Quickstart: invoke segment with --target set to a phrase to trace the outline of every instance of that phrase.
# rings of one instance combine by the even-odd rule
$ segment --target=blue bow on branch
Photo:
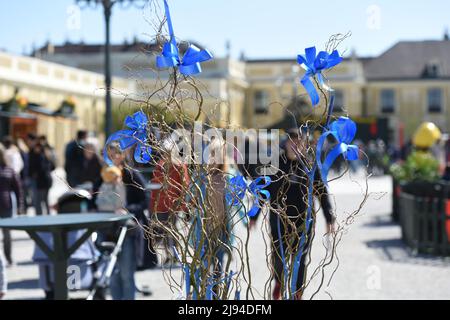
[[[347,117],[340,117],[330,125],[330,130],[322,134],[318,141],[316,153],[317,163],[324,183],[327,184],[327,178],[329,170],[336,159],[339,155],[343,155],[345,159],[350,161],[359,159],[359,151],[357,145],[351,145],[356,133],[356,123]],[[326,139],[330,135],[334,137],[337,143],[327,155],[324,162],[322,164],[322,149]]]
[[[228,206],[237,206],[241,204],[245,196],[245,195],[247,188],[247,184],[245,178],[241,175],[236,175],[229,179],[229,184],[228,191],[225,196]]]
[[[272,181],[270,177],[268,176],[261,176],[252,181],[248,188],[254,199],[254,203],[253,206],[248,213],[247,213],[249,217],[252,217],[256,215],[259,211],[259,201],[261,200],[265,201],[270,200],[270,195],[269,191],[263,189],[269,185]],[[264,182],[262,182],[263,180],[264,178]]]
[[[164,44],[161,55],[156,57],[156,66],[160,68],[179,67],[180,74],[189,75],[193,75],[201,72],[201,67],[199,63],[212,59],[212,54],[207,50],[201,50],[194,45],[190,45],[181,60],[177,44],[174,33],[167,0],[164,0],[165,12],[169,30],[170,40]]]
[[[120,130],[112,134],[106,141],[103,154],[104,160],[109,166],[114,165],[108,155],[107,148],[109,144],[115,141],[119,143],[120,150],[123,151],[132,147],[136,146],[134,153],[134,158],[137,163],[146,163],[150,162],[152,149],[147,145],[148,141],[147,131],[148,121],[147,117],[141,110],[131,116],[127,116],[124,123],[129,129]]]
[[[306,90],[311,100],[313,106],[317,105],[320,99],[317,91],[311,79],[312,77],[316,76],[320,86],[324,87],[327,91],[331,89],[326,85],[322,71],[333,67],[340,63],[343,60],[338,51],[334,50],[331,54],[325,51],[321,51],[316,55],[316,47],[305,48],[305,55],[298,55],[297,61],[306,72],[301,80],[302,84]]]
[[[270,195],[269,191],[263,189],[269,185],[272,181],[269,176],[262,176],[257,178],[248,185],[248,187],[245,179],[241,174],[231,178],[229,182],[229,191],[226,195],[226,199],[228,206],[235,206],[241,204],[245,195],[247,189],[254,199],[254,203],[251,209],[247,214],[250,218],[256,215],[260,209],[258,205],[260,200],[266,201],[270,199]]]

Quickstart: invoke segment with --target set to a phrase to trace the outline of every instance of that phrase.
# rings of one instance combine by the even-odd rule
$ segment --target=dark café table
[[[14,218],[0,219],[0,228],[26,231],[29,235],[49,258],[54,263],[55,281],[55,299],[60,300],[68,300],[67,273],[68,259],[90,236],[96,229],[110,226],[114,224],[122,224],[133,216],[131,215],[121,215],[110,213],[75,213],[73,214],[64,214],[53,216],[20,217]],[[86,229],[83,235],[69,247],[67,243],[67,233],[71,231],[79,230]],[[53,250],[47,246],[45,242],[39,237],[38,232],[50,232],[53,237]]]

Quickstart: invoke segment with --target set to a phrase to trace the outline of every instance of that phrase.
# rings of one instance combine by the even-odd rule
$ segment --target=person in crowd
[[[5,161],[7,166],[13,169],[16,174],[20,176],[20,174],[23,170],[24,164],[19,148],[15,145],[12,136],[6,136],[3,140],[3,145],[5,149]],[[15,197],[14,193],[11,194],[13,216],[16,216],[18,211],[17,208],[17,200]]]
[[[33,190],[36,189],[31,178],[29,174],[29,158],[30,152],[33,148],[37,141],[37,136],[33,133],[28,133],[25,140],[18,139],[18,146],[20,150],[23,159],[24,165],[23,169],[21,173],[21,179],[23,183],[24,197],[24,201],[26,209],[33,206]]]
[[[285,256],[286,261],[293,258],[294,252],[293,248],[298,248],[299,241],[302,236],[308,206],[307,199],[309,180],[302,165],[306,159],[305,150],[306,143],[299,134],[298,128],[288,130],[286,139],[281,148],[278,172],[272,178],[272,183],[266,189],[270,194],[270,213],[269,217],[272,242],[272,271],[274,275],[275,283],[273,291],[273,299],[278,300],[281,296],[281,290],[284,277],[284,267],[282,257]],[[331,204],[324,185],[321,180],[319,172],[317,170],[314,179],[314,195],[318,198],[327,223],[327,233],[334,232],[334,217],[331,210]],[[296,299],[301,299],[302,295],[306,269],[305,264],[308,251],[304,249],[298,270]],[[309,245],[313,225],[309,231],[305,248]],[[258,214],[256,215],[251,223],[253,227]]]
[[[16,174],[20,174],[24,166],[24,164],[19,148],[15,145],[12,137],[11,136],[7,136],[5,137],[4,137],[2,142],[5,149],[5,155],[4,153],[6,163],[8,167],[12,168]]]
[[[16,145],[18,149],[22,159],[23,163],[23,167],[21,171],[20,172],[21,179],[24,180],[24,178],[27,174],[27,168],[28,154],[29,150],[28,146],[22,138],[17,138],[16,143]]]
[[[136,293],[135,273],[142,256],[141,244],[144,239],[139,229],[135,226],[130,226],[122,246],[121,252],[111,278],[110,285],[111,294],[114,300],[134,300]],[[149,199],[145,190],[146,184],[145,180],[139,172],[125,165],[125,162],[127,153],[121,151],[118,145],[111,144],[109,148],[111,160],[115,166],[121,169],[122,173],[122,180],[125,187],[125,197],[124,202],[126,211],[134,215],[138,222],[147,225],[149,225],[144,213],[148,205]],[[149,250],[147,246],[146,250]],[[133,222],[133,220],[128,221]]]
[[[48,202],[48,194],[52,184],[52,179],[51,172],[55,169],[55,165],[52,161],[48,152],[46,152],[45,147],[39,142],[37,142],[29,153],[29,168],[28,168],[30,180],[33,187],[33,205],[37,215],[43,215],[42,206],[43,204],[45,206],[46,214],[49,215],[50,213]]]
[[[91,143],[86,143],[83,149],[83,153],[82,166],[81,174],[80,183],[91,183],[93,187],[98,184],[103,179],[101,174],[102,170],[102,162],[97,152],[95,145]]]
[[[38,140],[37,136],[33,133],[28,133],[26,137],[25,143],[27,147],[29,153],[33,148],[37,144]]]
[[[164,231],[164,227],[174,226],[176,223],[176,215],[178,211],[186,211],[186,207],[183,205],[185,198],[185,189],[189,184],[189,177],[186,164],[171,161],[170,154],[165,153],[156,165],[153,172],[153,176],[151,182],[156,185],[161,185],[160,189],[153,190],[151,193],[149,211],[153,220],[155,221],[153,233],[155,234],[154,240],[163,240],[163,246],[165,253],[165,260],[164,264],[174,262],[175,257],[172,256],[172,247],[174,243],[172,238],[169,233]]]
[[[46,136],[44,135],[42,135],[38,137],[38,141],[42,146],[47,157],[52,163],[56,164],[57,162],[57,160],[56,153],[53,147],[49,144]]]
[[[0,301],[4,297],[7,291],[7,281],[5,269],[5,262],[3,256],[3,255],[0,251]]]
[[[0,147],[0,218],[11,218],[13,213],[12,208],[11,193],[14,193],[17,201],[19,212],[23,212],[23,194],[19,176],[13,169],[7,166],[5,158],[5,151],[3,147]],[[3,229],[3,247],[6,259],[9,265],[13,265],[12,252],[12,243],[10,230]]]
[[[68,143],[65,150],[65,163],[64,168],[66,172],[66,178],[68,183],[70,187],[75,187],[81,183],[80,178],[82,177],[83,163],[84,157],[83,153],[83,149],[85,145],[87,137],[87,131],[83,130],[78,130],[76,139]]]
[[[208,173],[209,177],[206,179],[205,192],[203,196],[207,205],[214,216],[210,223],[205,226],[212,246],[220,248],[216,252],[215,271],[219,274],[223,269],[223,263],[224,257],[227,251],[223,244],[229,245],[231,236],[229,227],[230,215],[229,209],[226,203],[226,191],[229,166],[227,159],[226,150],[224,141],[217,139],[213,139],[209,145],[209,157],[207,163]]]

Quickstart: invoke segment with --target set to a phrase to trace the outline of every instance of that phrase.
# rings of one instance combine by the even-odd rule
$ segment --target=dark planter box
[[[450,212],[449,185],[442,183],[414,182],[403,185],[399,198],[399,220],[402,231],[402,238],[407,245],[417,253],[427,253],[446,256],[450,255]]]
[[[401,190],[402,185],[399,181],[394,178],[392,180],[393,184],[392,195],[392,214],[391,214],[393,222],[398,223],[400,219],[399,206]]]

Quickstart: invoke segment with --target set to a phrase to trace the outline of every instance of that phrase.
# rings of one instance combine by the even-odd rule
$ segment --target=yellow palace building
[[[378,57],[358,57],[354,52],[347,56],[342,63],[326,74],[333,84],[335,91],[335,111],[348,114],[358,122],[359,137],[364,140],[380,138],[398,146],[406,142],[421,122],[432,121],[445,133],[450,125],[450,42],[447,36],[442,40],[412,41],[400,41]],[[1,136],[12,129],[13,134],[20,135],[31,128],[40,134],[47,134],[49,141],[62,155],[63,145],[73,138],[77,129],[86,129],[96,134],[103,142],[104,85],[103,80],[103,46],[70,42],[58,46],[48,43],[28,57],[0,53],[0,102],[3,106],[0,112],[0,118],[9,118],[7,131],[4,120],[1,124]],[[215,59],[202,64],[203,72],[195,79],[204,99],[204,113],[201,120],[220,126],[227,123],[236,128],[282,128],[287,125],[286,119],[294,118],[298,121],[321,114],[323,107],[312,109],[305,91],[299,81],[303,73],[294,57],[290,59],[234,59],[230,57],[215,57]],[[167,78],[167,72],[154,69],[154,57],[158,50],[156,45],[135,41],[114,45],[111,49],[114,100],[113,107],[116,114],[127,115],[129,104],[123,103],[125,97],[147,97]],[[35,120],[20,120],[29,125],[22,124],[11,115],[4,105],[11,105],[12,100],[17,101],[16,109]],[[186,109],[195,108],[193,102],[185,104]],[[27,101],[26,108],[20,106],[20,100],[23,104]]]
[[[34,133],[40,135],[46,135],[50,145],[54,146],[57,154],[58,164],[62,164],[65,145],[74,138],[77,130],[82,129],[88,130],[102,140],[104,105],[103,76],[100,74],[53,63],[30,57],[21,56],[0,52],[0,137],[10,135],[16,138],[25,138],[28,133]],[[127,93],[131,90],[130,83],[122,79],[113,79],[114,86]]]

